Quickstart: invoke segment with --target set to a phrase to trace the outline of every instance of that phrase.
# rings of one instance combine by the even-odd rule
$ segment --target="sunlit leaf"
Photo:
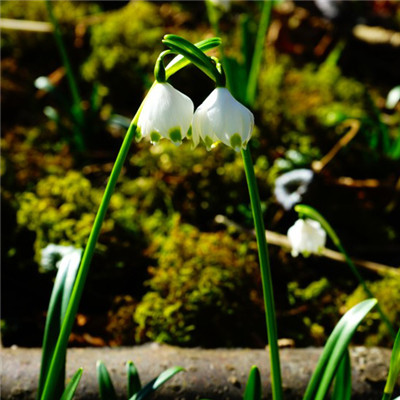
[[[310,381],[305,394],[302,400],[323,400],[327,394],[337,370],[349,343],[358,326],[366,315],[377,303],[377,299],[368,299],[358,304],[352,308],[343,316],[334,329],[329,338]]]
[[[136,394],[142,387],[138,371],[136,367],[132,361],[128,361],[126,365],[128,382],[128,398],[129,398]]]
[[[163,372],[156,378],[151,381],[146,385],[137,393],[128,400],[144,400],[153,393],[166,382],[179,372],[184,371],[184,368],[180,367],[172,367]]]
[[[258,369],[256,366],[252,366],[249,375],[244,395],[243,400],[261,400],[262,396],[262,390],[260,374]]]
[[[65,389],[60,399],[61,400],[72,400],[76,390],[78,386],[82,375],[83,369],[79,368],[72,378],[71,380]]]
[[[98,382],[99,386],[99,394],[101,400],[116,400],[117,398],[115,390],[111,379],[106,367],[102,361],[98,361],[96,366]]]

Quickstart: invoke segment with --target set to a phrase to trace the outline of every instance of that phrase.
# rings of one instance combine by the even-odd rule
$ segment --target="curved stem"
[[[298,212],[299,216],[306,216],[311,218],[319,222],[337,248],[343,255],[350,269],[354,275],[360,283],[367,297],[371,298],[375,297],[369,288],[352,260],[343,246],[338,236],[332,227],[324,217],[317,211],[313,208],[304,204],[300,204],[295,206],[295,211]],[[385,323],[392,337],[394,338],[396,337],[396,333],[390,321],[386,315],[381,308],[378,301],[376,308],[381,317],[382,321]]]
[[[58,383],[57,378],[65,365],[65,357],[69,338],[82,295],[87,276],[96,245],[111,197],[113,193],[131,144],[136,134],[136,125],[144,103],[142,102],[129,127],[122,144],[114,165],[102,199],[84,252],[76,279],[57,342],[45,381],[41,400],[53,400]],[[170,76],[189,64],[189,62],[183,59],[178,56],[167,65],[166,70],[166,77]],[[202,50],[205,51],[218,45],[220,40],[210,39],[195,44]]]
[[[337,246],[339,250],[344,256],[347,263],[353,273],[360,283],[367,297],[371,298],[375,297],[367,285],[365,281],[356,267],[354,263],[349,256],[341,243],[340,242]],[[386,315],[381,308],[379,302],[376,304],[376,309],[380,315],[381,318],[387,327],[392,337],[395,338],[396,334],[392,325],[390,321]]]
[[[68,340],[75,318],[83,291],[92,258],[110,200],[115,188],[116,184],[136,131],[136,125],[139,114],[138,112],[132,122],[128,130],[123,142],[115,163],[105,190],[98,212],[83,255],[81,264],[71,296],[64,320],[61,328],[59,337],[50,366],[41,399],[46,400],[54,399],[54,392],[57,382],[53,377],[58,375],[63,367],[65,354],[68,344]]]
[[[271,377],[273,400],[283,400],[281,372],[279,355],[277,330],[273,290],[267,245],[259,195],[249,146],[242,151],[244,166],[248,187],[255,226],[262,282],[267,329],[271,368]]]

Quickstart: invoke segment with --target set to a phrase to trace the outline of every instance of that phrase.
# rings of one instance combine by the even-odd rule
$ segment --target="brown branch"
[[[386,265],[365,260],[356,259],[352,259],[355,265],[376,273],[382,276],[392,274],[400,275],[400,269]],[[268,244],[290,249],[292,248],[287,238],[287,236],[273,231],[266,230],[266,236]],[[255,231],[246,229],[235,222],[222,215],[217,215],[214,220],[220,224],[233,227],[240,231],[249,233],[253,236],[255,236]],[[339,252],[326,248],[321,252],[321,256],[344,263],[346,262],[344,256]]]

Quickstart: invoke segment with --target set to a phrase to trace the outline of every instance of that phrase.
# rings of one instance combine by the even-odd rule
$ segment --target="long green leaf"
[[[348,311],[340,320],[329,337],[319,361],[310,381],[305,394],[302,400],[322,400],[326,395],[340,362],[351,339],[358,326],[366,315],[377,303],[376,299],[368,299],[358,304]]]
[[[99,388],[100,400],[117,400],[117,396],[111,379],[107,369],[102,361],[98,361],[96,366]]]
[[[127,374],[128,382],[128,398],[129,398],[136,394],[142,387],[138,371],[136,367],[132,361],[128,361],[126,365]]]
[[[178,366],[170,368],[163,372],[156,378],[151,381],[146,385],[137,393],[128,400],[144,400],[153,393],[166,382],[170,379],[176,374],[184,370],[184,368]]]
[[[249,375],[244,394],[243,400],[261,400],[262,396],[262,390],[260,374],[258,369],[256,366],[252,366]]]
[[[65,389],[60,399],[61,400],[72,400],[79,383],[82,375],[83,369],[79,368]]]
[[[386,395],[390,399],[396,384],[397,379],[400,374],[400,330],[399,328],[393,347],[390,363],[389,371],[387,381],[384,390],[384,396]]]
[[[351,400],[351,364],[350,360],[349,351],[346,349],[345,353],[340,363],[336,376],[334,388],[334,391],[332,395],[332,400]]]
[[[77,248],[77,252],[70,256],[66,256],[60,261],[49,304],[45,327],[42,349],[42,357],[38,388],[37,399],[41,397],[55,348],[60,330],[60,327],[65,316],[65,311],[71,295],[73,285],[75,281],[82,253]],[[64,390],[65,369],[62,369],[57,376],[53,378],[56,382],[58,398]],[[64,355],[64,364],[65,362],[65,353]]]

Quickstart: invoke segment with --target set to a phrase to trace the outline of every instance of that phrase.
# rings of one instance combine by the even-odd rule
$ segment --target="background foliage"
[[[87,120],[84,152],[79,154],[70,142],[72,131],[69,89],[52,34],[3,29],[1,40],[2,138],[1,172],[2,176],[3,267],[2,344],[40,345],[47,301],[55,271],[45,271],[40,264],[41,250],[50,243],[83,247],[125,129],[153,79],[152,72],[164,33],[177,33],[195,42],[213,34],[202,2],[82,2],[54,1],[54,8],[79,87]],[[154,340],[183,345],[221,346],[263,346],[264,326],[254,239],[250,231],[251,217],[241,158],[223,145],[208,153],[202,146],[193,150],[189,142],[178,148],[166,141],[154,146],[143,142],[132,144],[131,154],[114,195],[98,246],[72,340],[75,345],[128,344]],[[268,229],[285,234],[295,217],[294,211],[285,211],[273,195],[275,179],[283,173],[298,168],[311,168],[349,131],[343,122],[356,119],[361,125],[355,137],[321,171],[317,171],[303,201],[319,209],[336,229],[351,255],[398,267],[400,242],[399,157],[394,150],[399,139],[399,105],[391,109],[384,104],[389,90],[397,84],[392,59],[399,50],[389,45],[372,45],[355,38],[347,24],[360,22],[326,21],[314,6],[286,2],[274,8],[272,28],[259,77],[259,96],[255,110],[256,124],[252,150]],[[322,258],[293,259],[285,248],[271,247],[274,287],[277,300],[279,337],[293,339],[297,345],[322,344],[341,313],[361,300],[364,295],[342,264]],[[260,14],[255,2],[235,2],[230,13],[222,16],[220,28],[229,57],[237,57],[242,43],[240,28],[246,13]],[[362,270],[392,321],[399,321],[398,276],[380,276]],[[192,98],[197,106],[208,95],[213,86],[192,67],[173,77],[173,84]],[[2,18],[47,21],[48,16],[43,2],[3,1]],[[372,1],[360,15],[387,29],[399,30],[399,6],[387,1],[387,9],[376,9]],[[360,343],[387,344],[390,337],[374,314],[358,339]],[[54,93],[36,89],[33,82],[40,76],[47,76],[55,87]],[[42,112],[47,106],[55,110],[59,118],[50,118]],[[223,225],[215,221],[220,213],[235,223]],[[330,40],[324,51],[316,51],[324,40]],[[238,328],[250,323],[247,333]],[[367,54],[367,65],[360,54]]]

